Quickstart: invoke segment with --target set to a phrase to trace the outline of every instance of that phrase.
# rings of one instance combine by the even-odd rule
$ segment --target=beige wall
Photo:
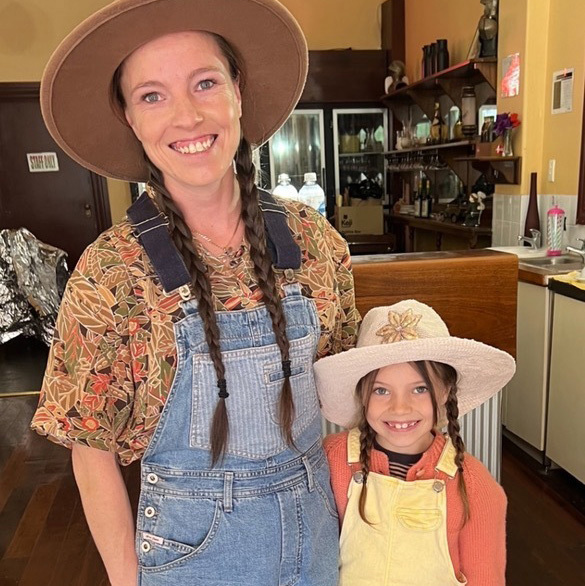
[[[439,38],[447,38],[451,64],[460,63],[466,59],[479,19],[483,12],[483,7],[478,0],[405,0],[406,55],[406,62],[407,74],[412,82],[421,78],[421,62],[423,45],[429,44]]]
[[[585,21],[585,2],[574,2],[574,0],[551,0],[548,32],[548,50],[546,68],[539,67],[539,73],[544,75],[546,86],[544,96],[542,159],[541,165],[543,176],[541,183],[543,193],[571,195],[577,194],[584,93],[584,73],[585,39],[582,28]],[[551,98],[552,94],[551,83],[553,72],[571,67],[575,68],[573,99],[573,112],[557,115],[551,115]],[[554,183],[547,182],[548,159],[556,159],[556,179]]]
[[[29,81],[38,81],[41,77],[44,66],[52,51],[70,30],[91,13],[108,4],[109,0],[2,0],[0,4],[0,82]],[[309,48],[315,50],[342,48],[367,49],[380,49],[381,0],[282,0],[299,21],[307,37]],[[108,180],[112,218],[114,222],[121,219],[131,200],[127,184]]]
[[[96,10],[108,4],[110,0],[4,0],[0,5],[0,81],[34,81],[40,79],[44,65],[52,51],[63,37],[84,18]],[[310,49],[331,49],[335,48],[380,49],[380,10],[381,0],[283,0],[283,2],[296,17],[305,31]]]

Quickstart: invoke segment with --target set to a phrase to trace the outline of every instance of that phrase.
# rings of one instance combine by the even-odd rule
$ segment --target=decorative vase
[[[528,237],[532,237],[531,229],[540,230],[540,223],[537,196],[537,173],[533,172],[530,177],[530,189],[528,205],[525,222],[525,226],[524,235]]]
[[[512,136],[512,129],[505,129],[503,136],[503,151],[502,156],[513,157]]]

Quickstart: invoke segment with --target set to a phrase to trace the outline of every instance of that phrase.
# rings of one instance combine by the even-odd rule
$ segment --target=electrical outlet
[[[549,160],[548,173],[548,181],[550,182],[554,182],[555,180],[556,161],[555,159],[551,159]]]

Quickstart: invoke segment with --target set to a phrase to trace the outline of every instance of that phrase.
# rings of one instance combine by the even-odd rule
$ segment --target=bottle
[[[477,121],[476,99],[475,88],[472,86],[464,86],[462,90],[461,101],[462,129],[463,133],[466,137],[471,138],[477,133],[477,126],[476,119]]]
[[[423,217],[423,203],[426,198],[426,180],[423,178],[421,178],[419,191],[418,196],[415,202],[415,207],[414,209],[416,217]]]
[[[562,240],[564,225],[565,212],[555,204],[547,213],[547,256],[560,256],[562,253]]]
[[[442,129],[443,123],[440,110],[440,105],[438,101],[436,101],[433,119],[431,123],[430,135],[432,144],[438,144],[441,142],[441,138],[443,134]]]
[[[432,203],[432,199],[430,187],[430,181],[428,178],[426,181],[426,188],[424,194],[424,198],[421,202],[421,217],[426,218],[430,218]]]
[[[437,46],[436,42],[430,44],[430,59],[431,67],[430,74],[434,74],[437,73]]]
[[[317,178],[316,173],[312,172],[304,173],[304,183],[299,192],[299,200],[319,211],[322,215],[326,216],[326,207],[325,194],[322,188],[317,183]]]
[[[449,67],[449,54],[447,44],[447,39],[437,39],[437,71],[439,72]]]
[[[278,174],[278,182],[272,191],[272,194],[281,197],[294,200],[299,200],[298,193],[296,189],[291,183],[289,175],[285,173]]]
[[[530,177],[530,188],[529,199],[525,223],[524,235],[531,238],[531,229],[535,229],[540,231],[540,223],[537,196],[537,173],[533,172]]]
[[[414,215],[416,217],[420,215],[420,198],[419,200],[420,185],[422,182],[418,174],[414,175],[414,182],[412,196]]]

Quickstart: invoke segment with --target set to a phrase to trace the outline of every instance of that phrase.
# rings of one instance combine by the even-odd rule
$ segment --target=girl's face
[[[231,77],[228,64],[212,36],[201,32],[182,32],[167,35],[154,40],[137,49],[124,62],[120,83],[126,106],[125,111],[126,119],[142,145],[148,157],[162,171],[168,191],[218,186],[222,179],[233,176],[232,161],[240,140],[241,95],[238,86]]]
[[[429,388],[420,373],[409,363],[402,363],[381,368],[375,378],[366,410],[366,420],[374,431],[379,444],[386,449],[394,452],[406,454],[416,454],[424,452],[431,444],[433,440],[432,430],[435,424],[435,412],[431,395],[433,391]],[[435,383],[436,396],[444,396],[444,391],[439,383]]]

